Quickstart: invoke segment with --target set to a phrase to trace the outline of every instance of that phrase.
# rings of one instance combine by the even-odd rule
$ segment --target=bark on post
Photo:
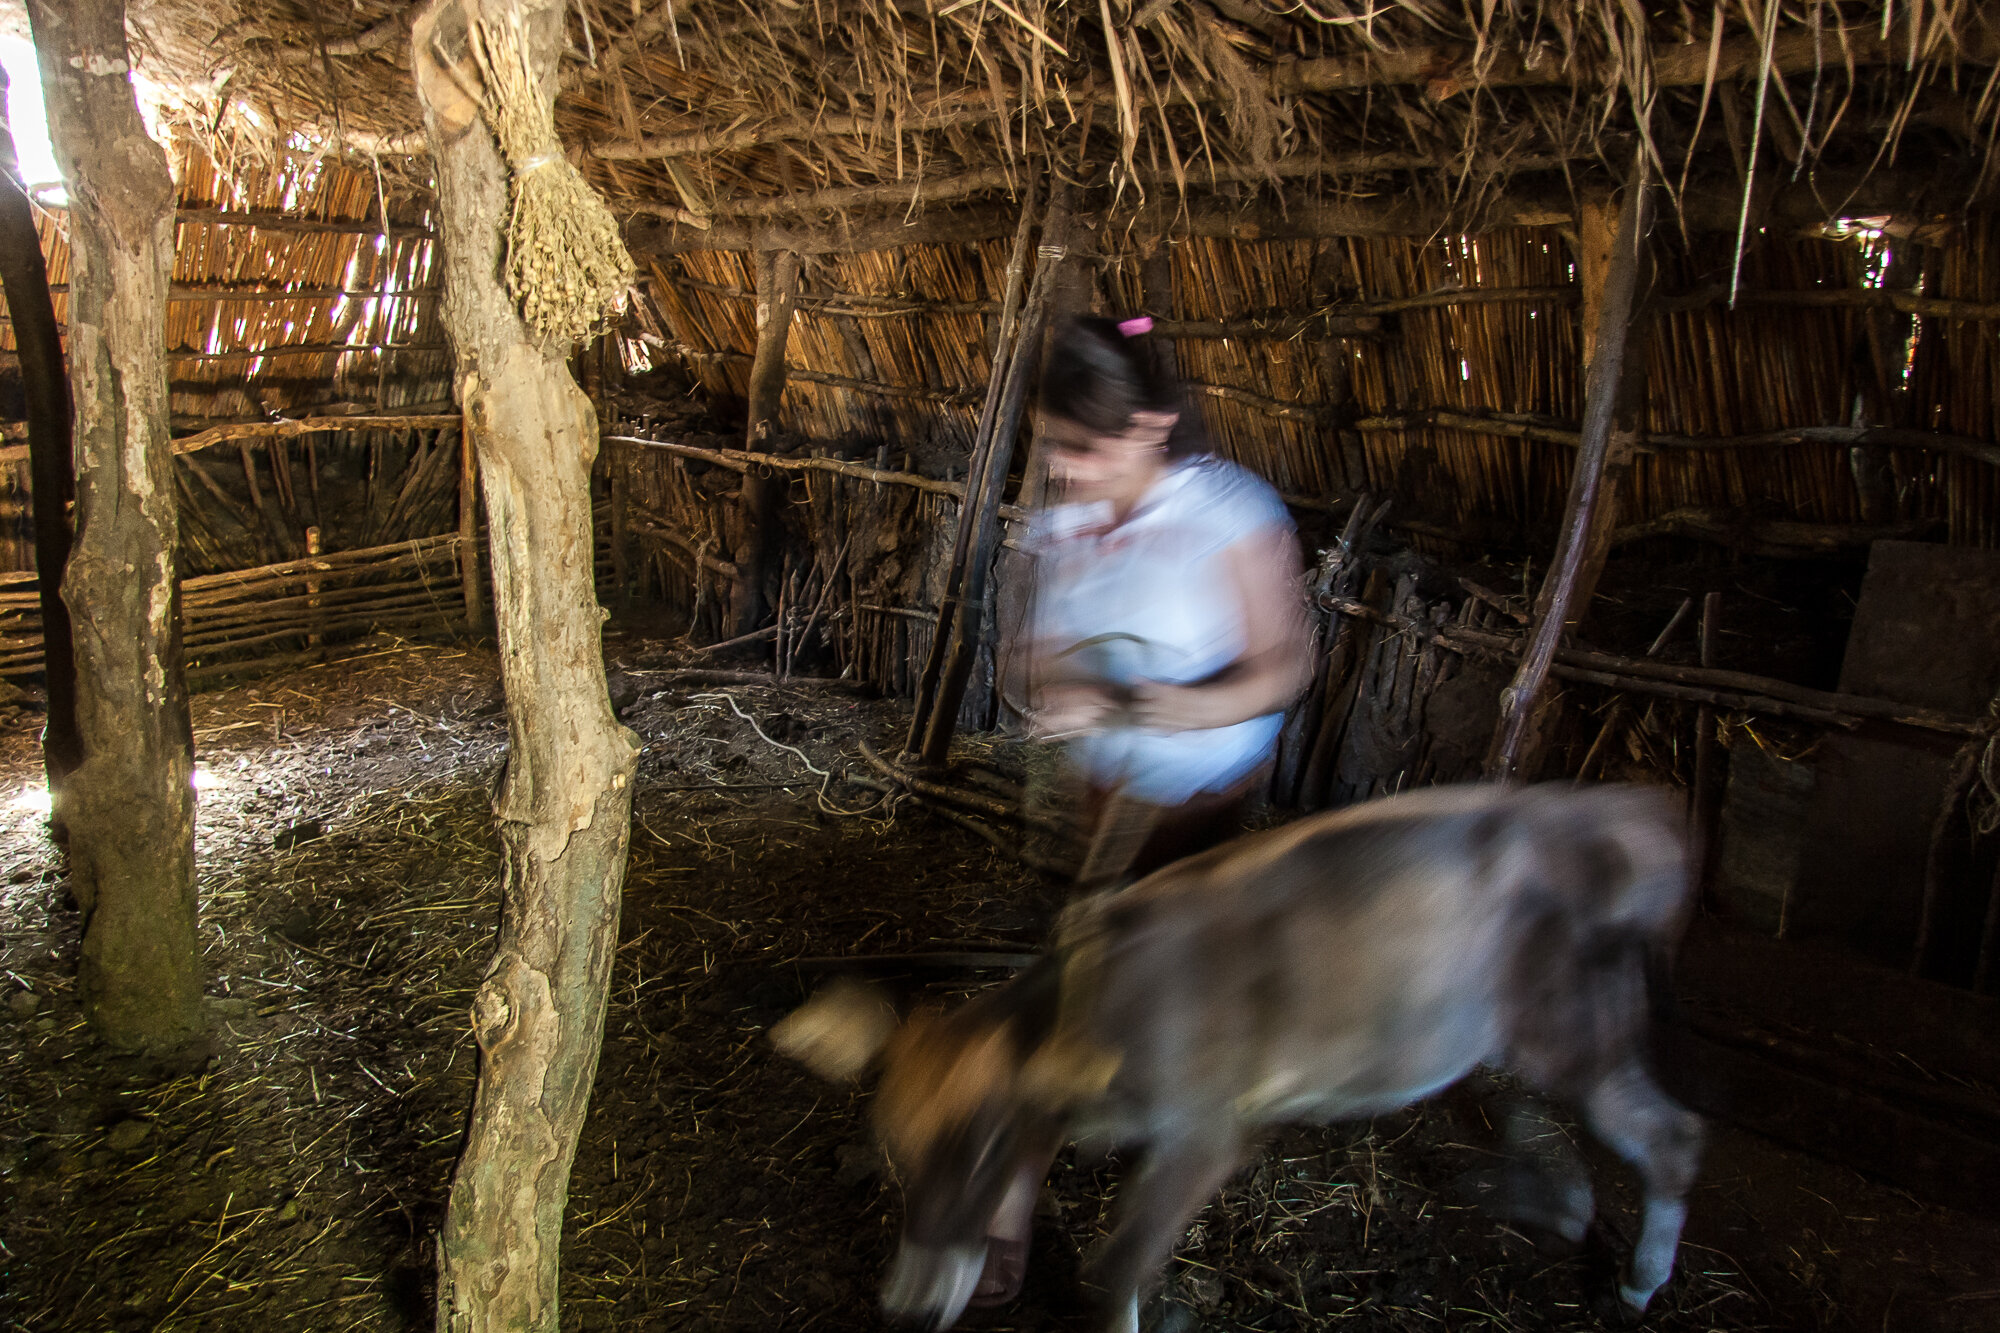
[[[598,440],[593,408],[567,372],[567,348],[539,345],[498,278],[509,205],[507,169],[475,101],[482,78],[469,50],[467,7],[458,0],[432,0],[415,23],[412,43],[417,83],[436,159],[444,268],[443,318],[454,343],[465,429],[477,448],[490,536],[496,627],[510,728],[509,761],[495,809],[503,848],[503,902],[496,951],[472,1007],[481,1065],[472,1115],[440,1239],[437,1327],[455,1333],[558,1328],[558,1252],[571,1166],[598,1058],[616,935],[638,745],[610,712],[602,661],[601,613],[594,596],[590,474]],[[543,96],[553,96],[564,9],[556,0],[486,0],[477,15],[490,22],[518,4]]]
[[[74,496],[71,410],[64,359],[39,238],[5,111],[7,79],[0,71],[0,283],[12,320],[26,398],[32,512],[42,630],[47,719],[43,739],[44,766],[51,803],[51,826],[58,838],[66,837],[64,798],[66,779],[82,761],[82,745],[77,729],[75,665],[71,625],[61,590],[72,541],[68,505]]]
[[[1636,153],[1620,209],[1615,245],[1607,268],[1595,353],[1587,374],[1581,437],[1557,550],[1538,601],[1530,643],[1512,683],[1502,693],[1501,716],[1486,765],[1490,779],[1532,777],[1541,754],[1531,731],[1552,659],[1574,606],[1585,605],[1593,589],[1581,587],[1580,575],[1586,564],[1603,492],[1604,470],[1610,451],[1616,405],[1626,364],[1627,335],[1635,300],[1640,253],[1650,229],[1650,175],[1643,145]]]
[[[780,406],[786,380],[785,358],[792,318],[796,308],[800,265],[798,255],[792,251],[759,249],[755,254],[757,341],[750,375],[745,449],[765,452],[778,428]],[[740,572],[733,594],[729,634],[738,635],[757,629],[766,608],[765,588],[781,538],[780,517],[788,480],[784,476],[766,471],[746,472],[742,485],[742,527],[732,560]]]
[[[77,633],[78,723],[84,758],[68,782],[71,884],[85,919],[78,983],[86,1016],[100,1039],[120,1047],[161,1050],[185,1043],[200,1030],[201,975],[193,878],[192,740],[180,643],[176,490],[169,441],[165,318],[172,256],[175,196],[164,153],[145,131],[131,82],[123,0],[31,0],[29,7],[54,146],[68,186],[72,270],[69,342],[77,463],[77,531],[63,587]]]

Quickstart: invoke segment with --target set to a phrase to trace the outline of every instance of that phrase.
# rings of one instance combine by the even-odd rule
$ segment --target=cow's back
[[[1534,973],[1533,950],[1569,947],[1602,934],[1652,937],[1674,928],[1684,907],[1678,830],[1661,800],[1632,788],[1439,788],[1308,818],[1189,858],[1121,892],[1081,902],[1064,918],[1065,1022],[1083,1025],[1093,1040],[1125,1052],[1113,1099],[1198,1117],[1228,1111],[1251,1122],[1313,1114],[1360,1115],[1406,1103],[1500,1052],[1521,1012],[1517,994]]]

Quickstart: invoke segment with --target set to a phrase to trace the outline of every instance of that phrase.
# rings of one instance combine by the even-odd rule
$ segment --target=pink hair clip
[[[1120,335],[1128,339],[1152,332],[1154,325],[1153,317],[1146,315],[1141,315],[1118,322],[1116,326]]]

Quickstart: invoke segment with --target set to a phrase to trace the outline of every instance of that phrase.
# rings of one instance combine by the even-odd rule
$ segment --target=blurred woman
[[[1036,582],[1028,654],[1034,725],[1044,734],[1068,737],[1070,754],[1104,814],[1083,878],[1085,888],[1150,871],[1237,833],[1246,799],[1269,772],[1285,710],[1311,679],[1310,642],[1304,613],[1300,554],[1290,517],[1275,489],[1247,469],[1210,455],[1199,426],[1151,348],[1150,318],[1076,320],[1061,333],[1044,378],[1040,400],[1059,502],[1039,514],[1035,532]]]
[[[1077,886],[1086,891],[1144,874],[1239,833],[1247,800],[1269,773],[1285,710],[1311,680],[1310,639],[1304,614],[1301,559],[1289,514],[1277,493],[1254,473],[1209,454],[1200,429],[1150,347],[1150,318],[1076,320],[1060,334],[1043,377],[1041,409],[1059,501],[1037,515],[1031,546],[1037,565],[1026,652],[1033,726],[1042,734],[1067,738],[1070,756],[1088,786],[1087,817],[1095,824]],[[1024,1175],[1016,1180],[989,1224],[987,1262],[972,1302],[990,1307],[1014,1299],[1025,1276],[1033,1204],[1040,1180]]]

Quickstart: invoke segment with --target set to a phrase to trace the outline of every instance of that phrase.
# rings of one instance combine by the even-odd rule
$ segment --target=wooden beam
[[[267,302],[348,297],[357,299],[432,297],[442,294],[438,286],[418,288],[356,288],[337,286],[282,288],[265,285],[249,286],[227,283],[176,283],[169,288],[169,303],[220,302]],[[68,294],[69,284],[51,284],[51,292]]]
[[[1471,214],[1444,209],[1401,195],[1341,200],[1270,200],[1260,195],[1239,201],[1191,193],[1185,214],[1161,212],[1158,228],[1165,231],[1171,220],[1177,234],[1256,240],[1429,236],[1442,232],[1476,235],[1519,226],[1568,226],[1574,217],[1567,189],[1534,191],[1516,186],[1492,196]],[[1011,230],[1010,216],[989,206],[925,212],[912,219],[902,208],[888,214],[840,215],[826,226],[719,220],[706,229],[638,217],[627,224],[627,240],[635,256],[660,257],[696,250],[750,250],[767,245],[811,255],[857,253],[915,244],[950,244],[999,238]],[[1843,216],[1946,212],[1978,201],[1968,193],[1975,174],[1890,171],[1855,173],[1827,171],[1776,188],[1760,187],[1752,205],[1753,224],[1780,231],[1814,229]],[[1682,200],[1681,220],[1690,232],[1734,231],[1740,195],[1731,190],[1689,189]]]
[[[801,255],[853,254],[889,249],[915,244],[959,244],[995,239],[1011,234],[1014,219],[1009,212],[991,206],[970,210],[939,210],[911,218],[902,211],[860,219],[841,217],[826,225],[719,221],[705,228],[649,217],[635,218],[626,225],[626,240],[635,258],[658,258],[690,251],[720,250],[753,251],[760,248],[786,249]]]
[[[511,744],[492,803],[502,855],[494,952],[469,1006],[478,1052],[476,1089],[437,1242],[436,1324],[442,1328],[552,1330],[557,1320],[564,1203],[601,1046],[627,861],[638,741],[611,712],[604,671],[590,492],[599,431],[589,403],[567,371],[567,346],[551,346],[527,327],[500,274],[510,214],[509,168],[479,108],[486,88],[473,52],[475,20],[491,42],[515,40],[534,99],[518,109],[528,117],[551,115],[566,6],[559,0],[430,0],[418,11],[410,42],[417,94],[433,144],[445,289],[440,315],[457,353],[455,376],[486,499],[496,635]]]
[[[1626,344],[1621,354],[1625,369],[1619,379],[1600,492],[1576,577],[1571,612],[1564,625],[1564,633],[1576,632],[1585,617],[1612,546],[1644,420],[1650,347],[1655,321],[1645,315],[1643,297],[1636,296],[1626,323]],[[1578,207],[1577,228],[1582,321],[1580,328],[1586,386],[1604,334],[1602,321],[1618,239],[1620,212],[1606,193],[1587,194]],[[1636,293],[1645,293],[1653,286],[1650,250],[1643,237],[1634,261],[1638,267],[1634,281]]]
[[[1038,244],[1035,277],[1024,306],[1009,360],[997,418],[993,424],[988,461],[975,489],[969,484],[967,502],[960,514],[961,531],[970,526],[972,533],[962,587],[957,594],[957,613],[949,629],[950,644],[920,752],[929,765],[945,762],[976,652],[985,631],[989,579],[998,535],[997,516],[1009,473],[1029,383],[1042,363],[1048,315],[1067,260],[1072,218],[1072,190],[1066,179],[1056,174]],[[943,639],[945,628],[941,618],[938,638]]]
[[[450,351],[450,344],[443,342],[401,344],[355,343],[276,344],[255,348],[240,348],[217,352],[175,350],[168,353],[169,361],[178,364],[197,363],[214,365],[290,356],[317,356],[380,353],[441,353]]]
[[[1849,728],[1865,721],[1881,721],[1954,736],[1990,736],[1998,724],[1992,718],[1950,713],[1873,697],[1819,690],[1749,673],[1609,654],[1582,648],[1558,648],[1553,657],[1552,673],[1572,679],[1758,714],[1795,717]],[[1454,625],[1435,626],[1379,609],[1363,601],[1337,596],[1320,599],[1328,609],[1379,623],[1460,654],[1484,654],[1501,661],[1520,661],[1532,649],[1532,637]]]
[[[1006,368],[1015,354],[1020,310],[1026,279],[1029,241],[1034,223],[1035,185],[1031,177],[1030,188],[1023,199],[1004,275],[1002,309],[993,342],[987,391],[975,433],[968,469],[966,494],[970,502],[981,493],[981,488],[992,484],[989,463],[996,441],[995,430],[1005,392]],[[903,749],[913,756],[923,751],[950,657],[949,640],[960,616],[965,612],[963,601],[977,525],[971,502],[961,507],[936,627],[914,691],[912,718]]]
[[[603,442],[658,450],[743,472],[759,467],[783,471],[821,471],[876,483],[909,487],[963,501],[966,486],[962,483],[927,477],[915,473],[884,470],[841,459],[820,456],[788,457],[749,451],[717,449],[637,436],[607,435]],[[1000,516],[1011,521],[1027,521],[1028,511],[1003,504]]]
[[[755,253],[754,264],[758,292],[755,313],[757,340],[749,382],[744,448],[755,451],[777,434],[787,371],[785,357],[799,286],[800,260],[796,252],[762,249]],[[786,488],[783,479],[766,471],[746,472],[741,491],[740,524],[732,550],[733,562],[743,575],[730,585],[730,635],[740,635],[758,627],[766,608],[765,586],[778,552],[780,533],[779,514]]]
[[[382,229],[380,223],[361,219],[352,220],[311,218],[270,210],[228,210],[198,207],[181,207],[176,212],[176,221],[182,225],[244,226],[275,232],[306,235],[317,234],[348,234],[379,235]],[[393,234],[398,239],[412,238],[433,239],[435,234],[431,229],[412,224],[391,223]]]
[[[1318,59],[1278,60],[1269,67],[1268,86],[1275,95],[1358,91],[1393,85],[1425,84],[1439,100],[1478,89],[1509,87],[1572,87],[1597,90],[1616,84],[1616,68],[1573,64],[1511,49],[1495,51],[1454,44]],[[1911,52],[1900,27],[1871,24],[1785,31],[1773,43],[1771,69],[1782,76],[1904,63],[1925,53]],[[1699,87],[1708,77],[1708,44],[1691,42],[1652,48],[1651,81],[1656,87]],[[1753,34],[1724,39],[1715,75],[1718,82],[1756,75],[1763,65],[1762,45]],[[2000,34],[1983,25],[1969,25],[1954,54],[1963,64],[1990,65],[2000,59]]]
[[[64,578],[64,600],[89,633],[77,635],[78,719],[84,758],[66,785],[69,882],[85,917],[76,985],[86,1018],[97,1037],[113,1048],[168,1051],[195,1040],[205,1031],[193,853],[192,737],[183,666],[177,568],[180,540],[169,426],[164,338],[175,191],[164,150],[148,136],[127,71],[132,62],[124,0],[28,0],[55,157],[74,191],[67,221],[75,280],[69,348],[77,473],[75,538]]]
[[[68,376],[39,234],[22,180],[6,108],[7,78],[0,71],[0,291],[17,320],[14,329],[24,390],[35,559],[44,648],[46,720],[42,743],[45,776],[51,799],[51,822],[59,842],[68,838],[63,818],[65,783],[84,758],[77,717],[76,674],[71,623],[61,591],[72,543],[68,507],[75,494],[71,407]]]
[[[1503,692],[1501,716],[1487,764],[1488,777],[1499,779],[1535,776],[1532,765],[1539,758],[1530,735],[1551,661],[1570,617],[1571,605],[1585,605],[1593,589],[1579,587],[1579,576],[1591,557],[1589,546],[1596,524],[1622,380],[1641,257],[1651,226],[1649,158],[1637,150],[1620,209],[1614,246],[1606,264],[1597,351],[1588,373],[1581,445],[1573,467],[1569,498],[1558,548],[1538,599],[1535,625],[1529,648],[1510,686]]]

